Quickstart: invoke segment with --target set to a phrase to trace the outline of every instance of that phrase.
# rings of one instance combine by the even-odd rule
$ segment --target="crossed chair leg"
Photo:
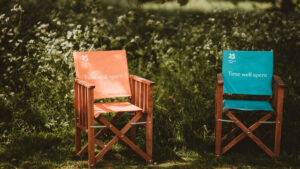
[[[225,146],[222,148],[220,154],[216,153],[217,156],[226,152],[239,142],[248,136],[250,138],[263,150],[271,157],[274,158],[278,156],[279,154],[280,153],[276,151],[279,145],[277,145],[279,142],[275,140],[279,139],[275,137],[274,152],[269,149],[258,137],[253,134],[253,131],[257,129],[262,123],[263,122],[265,122],[272,117],[273,112],[270,112],[265,115],[258,120],[258,121],[253,124],[248,128],[229,111],[225,111],[226,116],[231,120],[227,120],[230,121],[231,121],[237,125],[237,128],[235,128],[230,132],[226,135],[229,135],[237,130],[238,128],[242,130],[243,132],[233,139]],[[218,135],[220,138],[216,138],[216,143],[217,141],[220,147],[221,145],[221,139],[220,134]],[[221,129],[217,130],[220,131],[220,130]]]
[[[88,150],[89,162],[89,167],[94,167],[95,163],[103,157],[108,151],[115,144],[120,140],[121,140],[125,143],[142,157],[149,163],[152,163],[152,118],[145,117],[147,120],[145,124],[146,128],[146,153],[137,146],[136,144],[125,135],[128,130],[132,128],[133,124],[139,124],[138,120],[139,121],[145,114],[141,112],[137,112],[125,126],[120,130],[115,127],[112,123],[118,119],[124,112],[119,112],[109,121],[100,115],[98,118],[94,119],[100,123],[104,124],[104,126],[99,126],[102,128],[94,135],[94,128],[98,128],[90,125],[88,133],[88,143],[80,150],[80,146],[76,146],[76,155],[80,155]],[[116,135],[106,144],[105,144],[96,138],[101,135],[108,130],[109,130]],[[95,155],[95,144],[96,144],[103,149]],[[80,136],[76,131],[76,145],[80,144]]]

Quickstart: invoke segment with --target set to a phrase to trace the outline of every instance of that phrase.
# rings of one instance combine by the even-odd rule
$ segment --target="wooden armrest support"
[[[76,77],[74,81],[76,82],[74,83],[77,83],[87,88],[95,88],[95,85],[89,83],[85,81],[81,80],[77,78]]]
[[[275,109],[277,113],[282,114],[282,110],[284,94],[284,88],[285,84],[284,83],[279,76],[275,75],[273,75],[273,91],[272,104]]]
[[[88,132],[89,134],[93,130],[88,126],[93,126],[94,122],[94,107],[93,109],[94,103],[93,105],[94,99],[94,91],[95,85],[93,85],[85,81],[75,78],[74,81],[74,99],[75,119],[75,126],[82,129],[82,130]]]
[[[134,80],[138,81],[142,83],[144,83],[151,86],[154,85],[154,82],[151,81],[141,77],[134,75],[130,75],[130,78]]]
[[[217,76],[217,84],[219,85],[223,85],[224,81],[223,83],[223,78],[222,73],[218,73]]]
[[[148,80],[134,75],[130,75],[131,83],[131,90],[132,96],[130,97],[131,101],[131,103],[143,109],[143,112],[147,112],[151,114],[152,114],[153,108],[153,90],[154,82]]]
[[[284,87],[285,85],[285,84],[279,76],[275,75],[273,75],[273,78],[276,85],[280,87]]]

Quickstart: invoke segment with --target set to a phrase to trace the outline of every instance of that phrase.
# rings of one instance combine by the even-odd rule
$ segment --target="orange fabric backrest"
[[[111,98],[118,97],[126,97],[131,96],[131,93],[129,81],[129,76],[127,63],[126,52],[125,50],[115,50],[113,51],[103,51],[81,52],[74,52],[74,56],[76,76],[78,78],[94,85],[95,85],[94,94],[95,99]]]

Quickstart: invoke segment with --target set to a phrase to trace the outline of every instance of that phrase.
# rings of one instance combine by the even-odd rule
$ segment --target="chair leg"
[[[132,128],[130,130],[130,138],[132,141],[132,142],[136,143],[136,136],[137,126],[132,126]]]
[[[275,132],[275,136],[274,151],[275,157],[279,156],[280,152],[281,133],[282,123],[283,104],[284,91],[283,87],[278,89],[277,98],[278,98],[276,108],[276,121]]]
[[[132,126],[130,130],[130,138],[132,142],[136,143],[136,136],[137,126]]]
[[[146,123],[147,121],[146,126],[146,152],[152,159],[152,138],[153,134],[152,136],[153,132],[153,115],[152,113],[148,113],[146,119]],[[150,162],[152,162],[151,160]]]
[[[89,127],[88,132],[88,160],[89,158],[88,163],[89,168],[93,168],[95,165],[95,142],[94,133],[94,129]]]
[[[94,167],[95,165],[95,137],[94,128],[90,127],[94,125],[94,103],[93,105],[94,99],[94,93],[93,88],[88,88],[87,95],[87,118],[88,140],[88,157],[89,161],[88,164],[89,168]]]
[[[216,123],[215,130],[215,155],[218,156],[222,154],[221,144],[222,136],[222,122],[218,120],[221,119],[222,119],[223,108],[222,103],[223,105],[223,82],[219,84],[219,79],[221,79],[220,81],[224,81],[219,77],[223,77],[222,76],[221,74],[218,74],[217,79],[218,79],[216,91],[216,95],[215,110],[215,125]]]
[[[81,132],[80,128],[79,128],[75,126],[75,147],[76,155],[81,149]]]
[[[215,121],[215,126],[216,124],[215,129],[215,154],[217,157],[221,155],[222,153],[222,147],[221,143],[222,139],[222,122],[218,120],[221,119],[222,119],[222,108],[220,111],[220,107],[217,102],[216,104]]]
[[[215,152],[216,156],[218,156],[222,154],[221,150],[221,146],[222,132],[222,122],[217,120],[222,118],[222,115],[220,112],[219,114],[221,114],[221,115],[216,116],[220,118],[216,118],[216,122],[215,135]]]
[[[276,121],[275,132],[275,138],[274,147],[274,151],[275,157],[278,157],[280,153],[280,149],[281,135],[281,121],[277,122],[279,121]]]

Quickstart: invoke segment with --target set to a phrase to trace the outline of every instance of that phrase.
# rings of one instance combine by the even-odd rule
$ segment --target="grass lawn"
[[[130,149],[122,144],[118,143],[99,161],[96,164],[96,168],[101,168],[105,169],[110,168],[176,168],[180,169],[185,168],[187,169],[192,168],[248,168],[300,168],[300,155],[282,153],[278,159],[271,159],[253,143],[247,139],[240,144],[249,145],[248,148],[238,146],[217,159],[214,155],[213,145],[210,145],[210,148],[206,149],[190,150],[185,149],[176,151],[176,159],[162,161],[154,156],[154,164],[147,164],[143,159]],[[23,144],[6,145],[0,148],[0,158],[5,158],[9,161],[4,161],[0,162],[0,169],[20,168],[29,169],[38,168],[36,169],[59,168],[65,169],[80,168],[87,168],[87,153],[79,157],[75,156],[74,150],[74,146],[72,142],[72,136],[61,140],[55,138],[52,134],[46,135],[39,134],[35,137],[33,136],[22,139]],[[66,143],[58,143],[62,141]],[[29,142],[34,142],[29,145]],[[51,144],[51,147],[46,146]]]

